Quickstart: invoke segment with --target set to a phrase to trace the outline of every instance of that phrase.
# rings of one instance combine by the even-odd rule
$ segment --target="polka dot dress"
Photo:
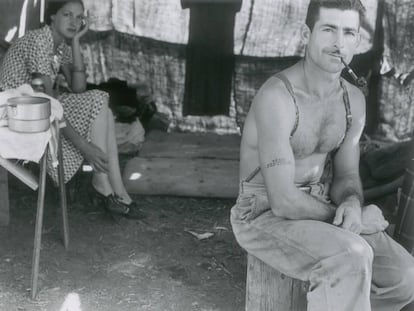
[[[11,46],[6,54],[0,67],[0,88],[4,90],[17,87],[26,83],[31,84],[32,73],[37,73],[50,76],[53,82],[55,81],[61,65],[70,64],[72,60],[71,48],[67,44],[63,43],[56,49],[56,53],[53,52],[53,39],[51,30],[49,26],[45,26],[42,28],[27,32],[26,35],[16,40]],[[92,124],[99,113],[103,105],[107,105],[108,101],[108,94],[98,90],[93,90],[80,93],[63,93],[58,98],[64,109],[64,117],[82,137],[90,141],[91,129]],[[75,147],[75,146],[62,135],[62,146],[64,162],[65,182],[70,180],[80,167],[84,159],[81,153]],[[48,173],[57,184],[57,170],[52,167],[50,156],[48,159]]]

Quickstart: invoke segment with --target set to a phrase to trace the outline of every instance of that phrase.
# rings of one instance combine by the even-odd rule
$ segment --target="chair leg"
[[[0,226],[8,226],[10,221],[9,206],[9,202],[8,183],[8,173],[6,169],[1,166],[0,167]]]
[[[48,149],[47,147],[41,160],[40,167],[39,187],[38,192],[37,209],[35,229],[34,246],[32,264],[31,289],[31,295],[32,299],[36,299],[38,288],[38,281],[39,267],[41,244],[42,233],[43,221],[45,192],[46,174],[46,161]]]
[[[59,136],[58,149],[58,159],[59,163],[58,168],[59,188],[60,198],[60,207],[62,215],[63,238],[64,245],[65,249],[68,249],[69,245],[69,227],[67,211],[67,202],[64,178],[63,156],[62,151],[61,139]]]

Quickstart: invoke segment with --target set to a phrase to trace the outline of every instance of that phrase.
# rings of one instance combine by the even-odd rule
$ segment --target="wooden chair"
[[[306,295],[309,286],[308,283],[295,279],[290,278],[269,266],[251,254],[248,254],[246,289],[246,311],[306,311],[307,303]]]
[[[38,182],[38,191],[37,208],[35,228],[34,242],[31,279],[31,295],[32,299],[36,298],[38,290],[38,281],[40,257],[41,243],[43,225],[44,205],[46,182],[46,160],[48,151],[47,147],[40,161],[40,172]],[[67,213],[67,206],[63,167],[61,164],[63,159],[61,143],[59,138],[58,147],[58,158],[59,164],[58,169],[59,189],[60,205],[62,216],[62,227],[63,243],[66,250],[69,246],[69,227]],[[8,184],[7,170],[0,166],[0,225],[9,225],[9,213]]]

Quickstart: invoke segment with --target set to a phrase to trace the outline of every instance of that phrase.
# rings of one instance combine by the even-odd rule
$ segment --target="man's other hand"
[[[370,204],[362,208],[362,227],[361,234],[373,234],[379,232],[384,231],[389,225],[388,221],[386,221],[381,210],[375,204]]]
[[[362,220],[361,209],[359,200],[350,199],[345,201],[338,206],[333,222],[333,224],[342,228],[350,231],[356,234],[360,234],[362,229]]]

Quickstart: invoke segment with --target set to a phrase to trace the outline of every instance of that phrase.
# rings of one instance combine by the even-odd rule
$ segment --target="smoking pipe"
[[[348,65],[341,56],[341,61],[344,65],[347,71],[353,79],[359,88],[360,87],[365,87],[367,84],[367,82],[365,78],[363,77],[358,77],[355,73]]]

